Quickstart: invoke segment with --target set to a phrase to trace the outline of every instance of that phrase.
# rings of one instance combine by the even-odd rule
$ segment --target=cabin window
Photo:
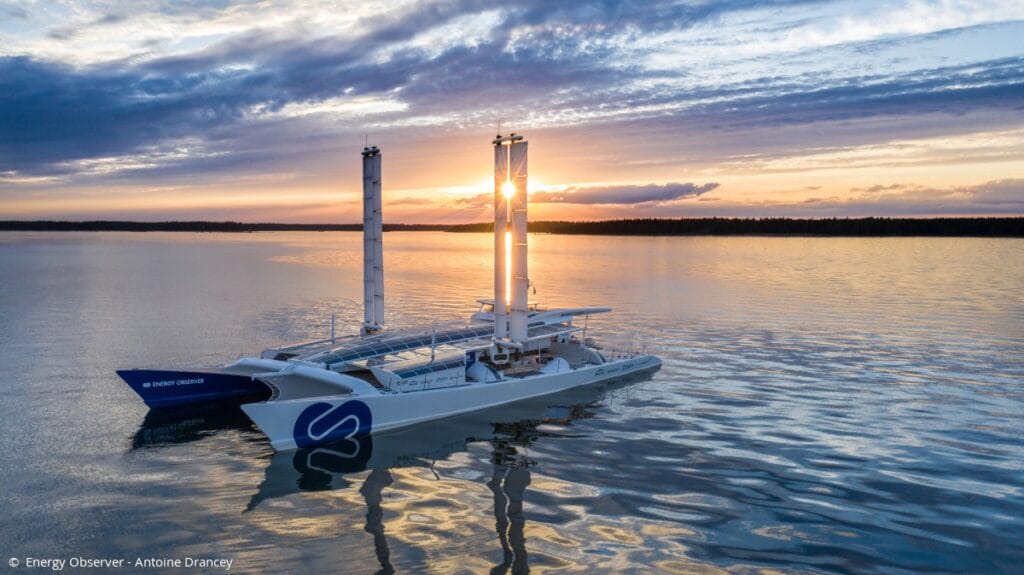
[[[494,306],[493,304],[485,303],[487,304],[483,304],[481,308],[481,312],[488,313],[492,313],[494,310]]]

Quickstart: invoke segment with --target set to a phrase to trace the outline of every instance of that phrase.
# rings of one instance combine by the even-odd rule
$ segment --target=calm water
[[[64,558],[233,558],[232,572],[457,573],[1022,573],[1024,549],[1024,240],[998,239],[645,238],[531,236],[531,271],[541,304],[611,305],[617,313],[591,318],[588,333],[619,346],[646,346],[663,356],[664,368],[651,379],[616,384],[374,438],[369,460],[354,461],[331,449],[274,455],[263,436],[235,411],[154,416],[115,376],[115,368],[224,363],[272,344],[327,334],[330,316],[361,318],[360,235],[348,233],[204,234],[0,234],[0,340],[5,384],[0,402],[0,556]],[[485,235],[386,233],[387,308],[392,326],[467,315],[473,298],[490,292],[490,237]]]

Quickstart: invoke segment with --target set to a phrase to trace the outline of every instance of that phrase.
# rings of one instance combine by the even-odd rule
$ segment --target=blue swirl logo
[[[339,440],[350,440],[370,433],[372,429],[372,415],[368,406],[359,400],[351,400],[336,406],[325,402],[314,403],[303,411],[296,420],[293,433],[297,447],[302,448]]]

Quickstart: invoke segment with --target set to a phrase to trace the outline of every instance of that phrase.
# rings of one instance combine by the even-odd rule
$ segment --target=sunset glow
[[[0,4],[0,219],[182,219],[303,222],[358,222],[360,210],[359,152],[367,142],[384,150],[384,221],[411,223],[483,222],[491,219],[491,140],[498,131],[528,134],[531,144],[531,220],[699,216],[842,216],[1020,215],[1024,206],[1024,3],[941,0],[795,2],[763,7],[759,2],[647,2],[622,5],[528,2],[487,5],[396,0],[380,4],[342,1],[246,4],[227,2],[109,4],[87,1],[64,4]]]

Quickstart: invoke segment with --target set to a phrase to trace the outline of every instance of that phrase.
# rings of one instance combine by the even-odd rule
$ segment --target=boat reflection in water
[[[503,554],[503,562],[492,569],[492,573],[524,573],[528,571],[524,527],[523,500],[531,481],[530,468],[533,463],[525,454],[525,448],[545,434],[537,428],[543,424],[567,424],[572,419],[589,416],[588,404],[577,404],[567,408],[556,408],[551,411],[567,414],[510,423],[492,424],[491,453],[492,475],[486,485],[493,494],[495,526]],[[365,455],[373,449],[374,445],[368,435],[357,444],[315,448],[295,453],[286,467],[282,462],[287,458],[278,453],[267,471],[267,478],[249,504],[247,512],[266,499],[297,491],[347,488],[352,484],[345,480],[345,474],[367,470],[367,464],[377,458],[366,459]],[[365,531],[372,535],[376,554],[381,566],[380,574],[393,573],[383,518],[384,490],[395,483],[390,470],[394,467],[416,465],[430,466],[429,459],[441,455],[437,450],[426,455],[395,458],[393,467],[371,467],[359,490],[367,507]],[[412,439],[412,433],[376,441],[382,448],[390,448],[392,439],[397,446],[405,439]],[[478,438],[462,439],[461,451]]]
[[[485,484],[492,496],[495,531],[502,550],[501,563],[492,566],[492,573],[524,573],[528,571],[523,507],[531,481],[532,460],[527,456],[529,446],[547,437],[571,438],[570,422],[595,416],[593,409],[612,392],[650,379],[650,371],[609,382],[582,387],[551,395],[386,433],[368,435],[306,449],[272,453],[261,482],[242,512],[247,514],[269,500],[305,492],[357,489],[366,506],[364,531],[372,535],[380,574],[393,573],[382,505],[389,487],[396,483],[392,471],[416,467],[427,469],[437,479],[467,479],[463,477],[444,477],[445,465],[439,473],[434,464],[472,447],[488,446],[491,470]],[[213,406],[201,409],[150,411],[131,440],[133,449],[152,448],[194,442],[228,430],[252,435],[253,442],[265,441],[237,406]]]
[[[139,428],[132,438],[132,448],[136,449],[194,442],[226,430],[252,431],[257,434],[256,428],[236,403],[210,404],[185,408],[171,408],[160,410],[148,410]]]
[[[305,491],[352,488],[357,473],[369,471],[358,490],[367,507],[364,531],[372,535],[381,574],[393,573],[382,508],[386,489],[394,483],[392,470],[405,467],[426,467],[440,480],[433,463],[465,450],[473,443],[490,445],[491,474],[485,486],[492,492],[495,528],[502,551],[502,562],[492,568],[491,573],[527,573],[528,555],[524,533],[525,521],[523,506],[531,481],[531,467],[535,464],[527,455],[528,446],[545,437],[570,437],[564,428],[575,420],[593,417],[592,409],[607,392],[650,378],[648,374],[501,407],[390,433],[372,435],[308,449],[273,453],[263,481],[245,509],[251,511],[267,500]]]
[[[487,485],[494,495],[494,512],[497,533],[503,552],[503,562],[493,569],[491,573],[505,573],[511,568],[512,573],[528,573],[528,558],[524,534],[525,518],[523,512],[524,494],[531,481],[529,468],[533,464],[525,454],[517,450],[517,446],[526,447],[536,439],[538,434],[536,425],[520,424],[496,425],[499,434],[507,434],[507,439],[491,441],[493,474]],[[584,405],[577,405],[568,412],[586,414]],[[564,424],[568,421],[558,421]]]
[[[525,520],[523,512],[524,495],[530,483],[530,467],[533,463],[520,451],[539,436],[537,425],[545,420],[495,425],[496,437],[491,440],[493,473],[486,486],[493,492],[495,526],[503,554],[503,562],[492,569],[491,573],[528,573],[527,553],[524,532]],[[376,555],[381,567],[377,574],[383,575],[395,572],[390,560],[390,549],[385,535],[384,514],[382,506],[384,490],[395,483],[389,468],[371,470],[359,490],[367,506],[366,521],[364,530],[372,536]],[[584,406],[580,405],[575,412],[584,413]]]

